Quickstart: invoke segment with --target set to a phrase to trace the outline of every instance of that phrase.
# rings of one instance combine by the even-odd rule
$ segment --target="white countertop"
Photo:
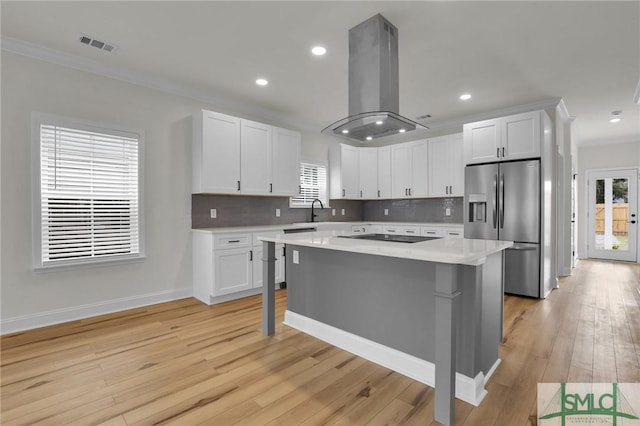
[[[514,242],[508,241],[451,238],[444,238],[414,243],[403,243],[343,238],[339,235],[352,235],[352,232],[340,231],[325,231],[321,232],[290,234],[279,234],[273,237],[259,237],[258,240],[271,242],[365,254],[402,258],[407,259],[445,263],[471,265],[479,265],[484,263],[487,256],[512,246]]]

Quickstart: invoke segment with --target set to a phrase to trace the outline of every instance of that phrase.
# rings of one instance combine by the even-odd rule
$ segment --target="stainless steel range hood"
[[[383,15],[378,14],[349,30],[349,116],[334,123],[322,130],[323,133],[363,141],[409,132],[418,128],[426,129],[426,127],[398,114],[399,107],[398,56],[398,30]]]

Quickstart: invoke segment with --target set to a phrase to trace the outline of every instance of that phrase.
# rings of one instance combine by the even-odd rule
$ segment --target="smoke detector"
[[[111,53],[117,48],[114,44],[96,39],[87,35],[81,34],[79,40],[83,44],[94,47],[99,49]]]

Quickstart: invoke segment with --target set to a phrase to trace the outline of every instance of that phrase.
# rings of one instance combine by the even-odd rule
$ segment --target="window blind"
[[[328,206],[327,193],[327,170],[326,166],[305,162],[301,162],[300,167],[300,194],[296,197],[291,197],[291,207],[310,207],[313,200],[317,198]]]
[[[138,173],[139,138],[135,135],[126,135],[102,133],[47,124],[40,124],[40,160],[41,260],[43,266],[57,262],[138,254],[140,250],[139,186]]]

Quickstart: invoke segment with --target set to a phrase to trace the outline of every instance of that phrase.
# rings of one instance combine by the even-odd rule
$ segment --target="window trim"
[[[326,186],[325,190],[326,194],[326,201],[322,200],[325,210],[331,208],[330,203],[329,191],[330,185],[329,166],[328,161],[324,160],[310,159],[301,158],[299,163],[305,163],[313,165],[318,166],[324,167],[326,171]],[[312,205],[293,205],[292,202],[293,197],[289,197],[289,208],[294,209],[310,209]],[[319,206],[316,208],[320,208]]]
[[[32,203],[31,207],[32,221],[32,267],[35,272],[44,272],[127,263],[142,261],[146,258],[144,208],[144,130],[74,118],[39,112],[32,112],[31,119],[31,185]],[[67,261],[57,261],[53,264],[43,264],[42,257],[41,175],[40,164],[41,160],[40,155],[40,128],[41,124],[52,124],[82,130],[105,133],[113,135],[128,136],[135,135],[138,139],[138,190],[139,252],[135,254],[120,255],[107,258],[76,259]]]

